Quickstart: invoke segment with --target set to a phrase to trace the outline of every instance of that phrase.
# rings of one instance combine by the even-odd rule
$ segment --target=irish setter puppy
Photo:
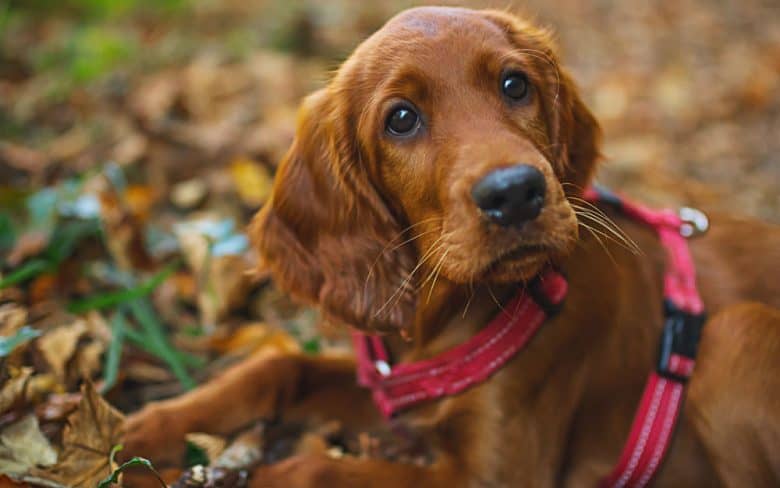
[[[395,361],[402,363],[434,356],[468,340],[491,320],[520,287],[551,263],[567,275],[570,290],[561,311],[545,323],[532,342],[486,381],[459,393],[410,408],[392,419],[393,427],[421,434],[431,448],[432,461],[425,465],[372,458],[301,455],[254,470],[250,481],[254,487],[502,487],[595,486],[611,469],[621,453],[648,373],[654,367],[663,320],[663,274],[667,256],[654,231],[603,206],[603,210],[642,250],[634,253],[617,239],[597,239],[578,215],[583,190],[591,182],[599,156],[600,128],[559,61],[548,33],[506,12],[431,7],[408,10],[395,17],[354,51],[327,87],[309,96],[302,105],[295,141],[278,171],[272,197],[253,221],[250,234],[279,286],[298,298],[319,305],[327,319],[383,336]],[[679,425],[654,486],[780,486],[780,228],[721,215],[711,215],[712,230],[690,241],[701,293],[709,314]],[[160,461],[179,460],[187,432],[229,433],[260,417],[333,418],[359,430],[385,424],[369,393],[356,384],[354,360],[307,356],[253,357],[185,396],[147,406],[128,420],[126,450]],[[483,186],[510,189],[484,196]]]

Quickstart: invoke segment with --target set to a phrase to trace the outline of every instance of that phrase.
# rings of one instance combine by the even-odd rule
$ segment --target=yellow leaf
[[[283,330],[273,329],[262,323],[254,323],[239,328],[231,335],[227,337],[220,337],[216,336],[211,339],[211,346],[216,350],[222,354],[230,353],[234,354],[247,353],[265,350],[267,349],[282,352],[298,352],[300,348],[296,340]]]
[[[273,179],[266,167],[256,162],[246,158],[238,158],[232,162],[230,169],[232,177],[238,193],[243,202],[248,206],[253,207],[260,207],[267,199],[271,190]]]

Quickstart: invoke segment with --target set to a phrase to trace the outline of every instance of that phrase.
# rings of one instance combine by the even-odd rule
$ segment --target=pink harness
[[[660,341],[658,363],[649,377],[627,441],[616,466],[600,485],[604,487],[643,487],[653,478],[670,445],[673,431],[682,405],[683,388],[694,368],[696,351],[705,317],[703,304],[695,284],[695,269],[686,238],[706,230],[708,223],[705,216],[697,210],[683,207],[679,214],[668,210],[657,211],[628,201],[602,189],[590,188],[585,196],[588,200],[609,203],[626,215],[655,229],[670,259],[664,277],[665,314],[666,320]],[[387,351],[380,337],[355,332],[353,336],[359,385],[372,389],[374,401],[384,416],[389,418],[398,412],[419,403],[458,393],[487,379],[527,345],[547,318],[555,314],[562,305],[568,289],[567,280],[555,269],[548,269],[529,284],[484,328],[468,341],[430,359],[391,366]]]

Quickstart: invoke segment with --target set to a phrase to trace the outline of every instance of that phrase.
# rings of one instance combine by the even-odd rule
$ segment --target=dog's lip
[[[526,243],[521,243],[516,246],[509,248],[494,258],[486,268],[489,271],[502,263],[515,261],[523,259],[534,258],[538,258],[540,254],[548,254],[551,250],[551,246],[539,243],[534,243],[530,244]]]

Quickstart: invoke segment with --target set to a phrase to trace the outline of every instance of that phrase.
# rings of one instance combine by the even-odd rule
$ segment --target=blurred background
[[[260,272],[245,274],[257,265],[243,231],[250,217],[267,198],[276,165],[291,142],[296,109],[301,97],[326,83],[328,76],[358,43],[401,9],[429,2],[337,0],[0,0],[0,385],[0,473],[8,453],[8,428],[39,428],[39,441],[60,452],[69,452],[63,419],[79,413],[79,389],[89,377],[111,403],[128,412],[151,400],[178,394],[247,354],[266,349],[301,350],[312,354],[343,348],[340,334],[321,324],[315,311],[291,304]],[[563,59],[605,130],[605,161],[598,179],[652,205],[691,204],[780,222],[780,5],[776,0],[558,0],[437,2],[450,5],[512,7],[557,31]],[[57,467],[61,483],[72,484],[66,468],[48,458],[37,465]],[[114,438],[101,440],[100,449],[110,450]],[[26,472],[25,463],[17,459],[16,472]]]

